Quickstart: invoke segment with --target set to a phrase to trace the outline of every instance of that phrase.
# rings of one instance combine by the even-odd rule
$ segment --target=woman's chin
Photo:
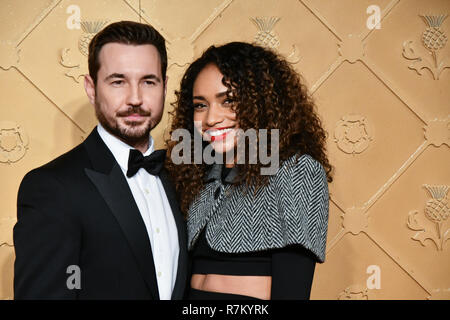
[[[225,154],[230,152],[234,150],[234,144],[230,143],[229,144],[217,141],[218,142],[215,142],[211,143],[212,147],[216,153]]]

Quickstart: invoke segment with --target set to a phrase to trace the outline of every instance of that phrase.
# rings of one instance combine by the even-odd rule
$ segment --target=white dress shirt
[[[164,188],[159,177],[151,175],[144,169],[141,168],[133,177],[128,178],[126,175],[128,168],[129,151],[133,148],[109,133],[99,123],[97,129],[100,136],[112,153],[122,170],[130,188],[133,196],[146,227],[152,250],[160,300],[170,300],[176,279],[178,261],[179,249],[177,228],[175,222]],[[152,136],[149,136],[149,147],[144,156],[151,154],[154,148]]]

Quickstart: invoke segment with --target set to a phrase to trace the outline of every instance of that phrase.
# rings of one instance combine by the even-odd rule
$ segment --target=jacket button
[[[214,199],[217,200],[220,194],[220,187],[219,187],[215,190],[214,195]]]

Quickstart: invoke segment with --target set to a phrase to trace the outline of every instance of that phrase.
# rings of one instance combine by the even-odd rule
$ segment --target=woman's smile
[[[220,128],[215,128],[209,129],[205,132],[206,138],[206,139],[211,141],[211,142],[224,140],[228,134],[232,131],[233,131],[233,127],[222,127]]]

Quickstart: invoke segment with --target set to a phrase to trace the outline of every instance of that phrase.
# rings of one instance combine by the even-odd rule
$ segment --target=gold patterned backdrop
[[[152,132],[158,147],[162,147],[175,90],[186,65],[210,45],[236,40],[251,41],[276,49],[286,57],[304,77],[315,99],[328,134],[328,151],[335,170],[335,180],[330,186],[330,212],[326,262],[316,267],[311,299],[450,299],[450,194],[450,42],[450,0],[445,0],[84,0],[0,0],[0,200],[0,299],[13,298],[13,275],[14,253],[12,230],[16,220],[16,201],[19,184],[26,172],[49,161],[80,143],[96,124],[95,115],[83,90],[83,75],[87,73],[87,43],[106,24],[120,20],[132,20],[152,24],[167,38],[169,57],[169,93],[162,123]]]

